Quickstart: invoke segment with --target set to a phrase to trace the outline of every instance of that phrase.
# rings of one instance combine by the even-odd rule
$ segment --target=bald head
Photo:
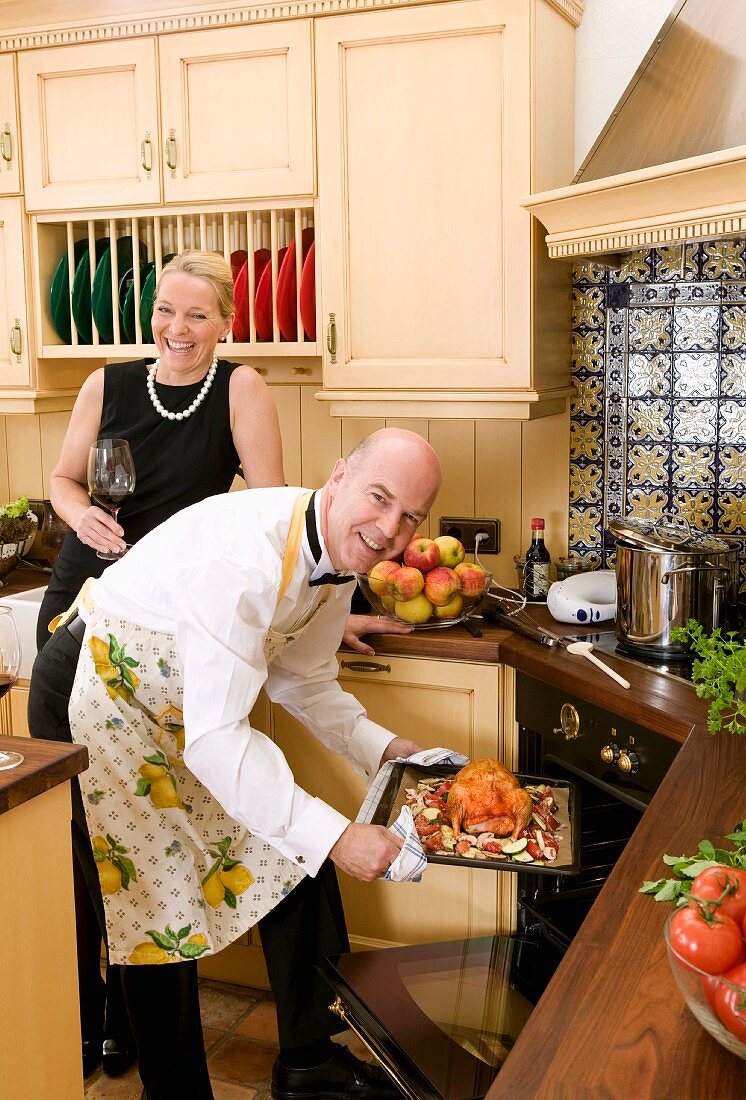
[[[323,492],[322,528],[327,546],[336,568],[367,572],[376,562],[399,555],[429,512],[441,482],[440,461],[429,443],[416,433],[397,428],[385,428],[373,433],[360,442],[345,459],[338,461]]]

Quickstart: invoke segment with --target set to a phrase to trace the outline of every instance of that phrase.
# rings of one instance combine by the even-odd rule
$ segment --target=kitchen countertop
[[[47,585],[50,579],[50,574],[40,569],[24,565],[19,565],[10,572],[3,580],[0,590],[0,597],[12,596],[29,590]]]
[[[24,762],[14,768],[0,772],[0,815],[7,812],[79,774],[88,767],[88,750],[83,746],[22,737],[4,737],[0,738],[0,750],[21,752],[24,757]]]
[[[743,1094],[744,1063],[715,1042],[697,1023],[684,1004],[667,963],[662,927],[671,908],[637,892],[642,881],[664,876],[663,853],[693,853],[702,837],[716,838],[730,832],[746,815],[746,739],[728,734],[709,735],[706,728],[707,703],[699,699],[691,685],[604,654],[603,658],[632,682],[626,691],[582,658],[540,645],[501,627],[485,623],[483,639],[473,639],[460,627],[370,639],[379,653],[500,661],[683,743],[678,755],[487,1096],[487,1100],[543,1098],[626,1098],[633,1089],[636,1098],[734,1096]],[[560,633],[595,632],[554,623],[544,606],[530,608],[535,621]]]

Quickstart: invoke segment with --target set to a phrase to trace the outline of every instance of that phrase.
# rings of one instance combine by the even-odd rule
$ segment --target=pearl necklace
[[[217,371],[218,361],[217,356],[215,356],[209,369],[201,389],[188,408],[178,413],[170,412],[162,405],[155,391],[155,378],[160,361],[158,358],[148,370],[147,387],[150,399],[155,409],[164,419],[181,421],[190,417],[202,403],[209,391]]]

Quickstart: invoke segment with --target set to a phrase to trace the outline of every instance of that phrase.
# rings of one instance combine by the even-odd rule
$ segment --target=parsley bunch
[[[712,700],[708,713],[708,731],[713,734],[722,729],[732,733],[746,733],[746,644],[737,640],[736,632],[730,632],[724,638],[719,627],[708,635],[696,620],[690,619],[686,626],[672,629],[671,637],[674,642],[688,642],[691,650],[696,656],[693,663],[692,676],[698,696]]]
[[[716,848],[708,838],[700,841],[697,854],[690,856],[679,856],[663,855],[663,862],[672,869],[674,877],[644,882],[639,892],[645,894],[653,894],[655,901],[672,903],[676,906],[682,906],[689,901],[693,879],[702,871],[712,866],[726,866],[746,870],[746,819],[738,829],[724,838],[734,845],[734,850]]]

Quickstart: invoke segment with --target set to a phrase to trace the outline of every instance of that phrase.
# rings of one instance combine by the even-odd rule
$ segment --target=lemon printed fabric
[[[303,877],[303,871],[226,814],[213,797],[183,763],[182,671],[172,636],[148,630],[93,609],[82,646],[69,712],[73,740],[88,747],[91,766],[79,777],[105,906],[110,961],[117,964],[151,964],[191,959],[219,951],[243,934],[278,903]],[[271,648],[281,647],[285,639],[275,636]]]

